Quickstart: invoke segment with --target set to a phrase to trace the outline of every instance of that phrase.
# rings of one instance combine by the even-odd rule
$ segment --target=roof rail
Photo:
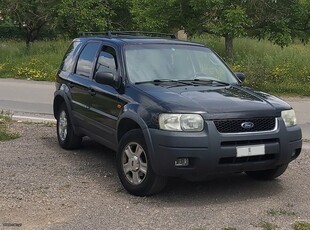
[[[84,32],[80,33],[80,35],[85,36],[106,36],[110,38],[124,36],[142,36],[159,37],[167,37],[172,39],[176,39],[176,36],[173,34],[163,33],[155,32],[137,31],[109,31],[105,32]]]

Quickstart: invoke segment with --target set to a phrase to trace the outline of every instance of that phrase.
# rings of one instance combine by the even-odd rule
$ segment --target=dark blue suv
[[[74,39],[64,58],[58,73],[54,103],[54,114],[57,121],[57,134],[59,143],[65,150],[79,147],[83,136],[87,136],[116,151],[117,169],[120,180],[124,187],[129,193],[140,196],[152,195],[162,190],[166,184],[168,177],[180,177],[192,180],[200,180],[211,174],[244,172],[252,178],[269,180],[280,176],[286,169],[289,163],[298,157],[301,151],[302,143],[301,129],[297,125],[294,111],[289,104],[271,95],[251,89],[242,85],[244,78],[243,73],[233,73],[223,61],[213,51],[201,44],[176,40],[173,36],[165,38],[166,34],[127,32],[103,33]]]

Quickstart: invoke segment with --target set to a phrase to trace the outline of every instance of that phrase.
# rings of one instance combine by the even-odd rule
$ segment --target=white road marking
[[[31,122],[42,123],[46,122],[51,123],[56,123],[56,120],[51,118],[47,118],[35,117],[27,116],[13,115],[12,118],[14,120],[20,122],[26,121]]]

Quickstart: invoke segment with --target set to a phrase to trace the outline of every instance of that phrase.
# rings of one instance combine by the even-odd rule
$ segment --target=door
[[[100,46],[100,42],[91,41],[85,45],[78,58],[76,67],[74,73],[70,77],[69,87],[71,88],[72,106],[72,110],[75,117],[81,127],[85,127],[87,120],[89,116],[89,111],[91,96],[90,87],[91,81],[91,77],[93,73],[94,68],[97,54]]]
[[[119,101],[119,94],[117,90],[111,86],[97,83],[94,79],[91,85],[91,89],[93,92],[90,105],[90,117],[94,131],[96,131],[98,138],[100,138],[101,142],[107,146],[114,149],[116,144],[116,126],[118,117],[122,106]],[[115,74],[119,74],[118,61],[116,50],[112,46],[103,45],[100,51],[98,56],[94,73],[99,72],[109,72]]]

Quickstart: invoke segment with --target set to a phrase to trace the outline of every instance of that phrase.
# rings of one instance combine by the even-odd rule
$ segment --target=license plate
[[[245,146],[239,147],[236,148],[237,152],[237,157],[243,157],[252,156],[265,155],[265,145],[253,145],[249,146]]]

